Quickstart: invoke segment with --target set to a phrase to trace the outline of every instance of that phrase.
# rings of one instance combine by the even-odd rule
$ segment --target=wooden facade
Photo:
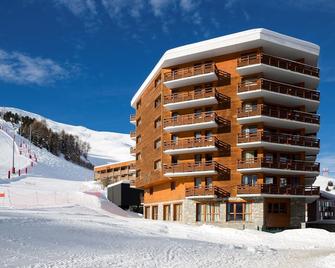
[[[261,63],[280,69],[313,77],[319,77],[319,71],[317,67],[304,64],[304,59],[265,54],[266,49],[261,46],[244,50],[185,62],[181,64],[161,68],[135,101],[136,115],[132,117],[132,121],[136,121],[136,186],[144,190],[145,218],[157,218],[157,204],[163,204],[163,220],[183,217],[178,213],[168,207],[192,198],[196,204],[226,204],[226,214],[221,217],[230,220],[229,213],[240,222],[239,209],[246,210],[246,206],[233,205],[237,202],[252,204],[255,198],[261,198],[263,207],[264,227],[290,227],[290,197],[317,196],[319,189],[305,187],[305,177],[315,177],[319,171],[319,164],[314,162],[319,148],[319,141],[316,136],[320,122],[317,112],[319,93],[315,88],[307,88],[303,79],[299,82],[293,83],[277,75],[256,72],[243,76],[239,68]],[[293,98],[297,104],[286,106],[264,91],[277,94],[286,98]],[[279,191],[275,192],[262,193],[260,186],[270,184]],[[248,192],[247,187],[258,185],[256,192]],[[239,93],[258,91],[242,98]],[[305,105],[305,99],[314,103]],[[150,211],[154,211],[153,217],[148,216]],[[248,218],[243,213],[242,222]],[[200,205],[195,207],[199,213]],[[280,191],[289,188],[289,192]],[[271,197],[266,198],[264,193]]]
[[[96,181],[100,181],[104,186],[106,186],[113,183],[118,182],[123,180],[130,181],[131,185],[135,185],[136,173],[135,164],[137,163],[133,160],[128,161],[114,163],[98,166],[97,165],[94,169],[94,177]]]

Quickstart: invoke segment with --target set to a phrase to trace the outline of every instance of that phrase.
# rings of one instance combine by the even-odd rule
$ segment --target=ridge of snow
[[[0,109],[4,112],[9,111],[13,113],[16,113],[22,116],[27,116],[40,121],[44,120],[49,128],[56,132],[61,132],[63,129],[66,133],[78,136],[83,141],[89,143],[91,148],[88,153],[88,160],[95,165],[100,165],[117,162],[134,160],[134,157],[130,155],[130,147],[134,145],[134,141],[131,140],[129,134],[125,134],[121,133],[104,131],[95,131],[82,126],[75,126],[54,121],[38,114],[26,111],[18,108],[10,107],[3,107]]]

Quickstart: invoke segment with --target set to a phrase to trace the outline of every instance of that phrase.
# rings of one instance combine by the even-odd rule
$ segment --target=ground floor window
[[[182,219],[182,204],[175,204],[174,203],[173,208],[174,206],[173,211],[174,209],[173,214],[173,220],[176,221],[181,221]]]
[[[232,202],[234,203],[229,202],[228,204],[227,202],[227,210],[226,208],[227,216],[227,221],[250,221],[251,215],[250,209],[246,202]]]
[[[168,221],[170,221],[171,210],[171,206],[169,205],[164,205],[163,208],[163,220]]]
[[[152,218],[153,220],[157,220],[158,218],[158,206],[152,206]]]
[[[279,214],[279,213],[283,214],[287,214],[287,203],[281,202],[277,202],[279,203],[268,203],[268,210],[267,208],[268,213],[272,213]]]
[[[145,219],[149,219],[150,217],[150,207],[148,206],[144,208],[144,215]]]
[[[197,203],[196,206],[196,221],[201,222],[219,222],[220,218],[219,216],[220,214],[220,208],[219,203]]]

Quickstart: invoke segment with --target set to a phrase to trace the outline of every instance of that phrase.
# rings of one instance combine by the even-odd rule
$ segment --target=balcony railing
[[[136,131],[131,131],[130,134],[130,138],[135,139],[136,137]]]
[[[181,68],[168,72],[167,71],[164,75],[164,82],[180,79],[204,74],[209,73],[215,72],[219,79],[230,79],[230,74],[219,69],[217,67],[214,63],[204,63],[206,64],[201,64],[189,67]]]
[[[195,186],[193,187],[189,187],[185,189],[185,196],[188,197],[199,197],[214,196],[214,198],[220,198],[229,197],[230,195],[231,194],[222,188],[217,186],[213,186],[199,187]]]
[[[298,121],[306,123],[316,124],[320,124],[320,116],[316,114],[308,113],[300,111],[282,108],[281,107],[271,106],[262,104],[258,104],[250,107],[239,108],[238,111],[238,118],[248,117],[261,115],[266,116],[289,120]]]
[[[319,195],[320,193],[320,187],[316,186],[294,185],[296,186],[290,185],[282,186],[270,184],[257,184],[255,185],[238,185],[237,188],[237,194],[265,194],[286,195],[297,195],[310,196]]]
[[[167,127],[185,125],[203,123],[213,121],[215,121],[218,125],[223,126],[230,126],[230,121],[223,118],[219,116],[214,112],[201,112],[203,113],[196,114],[192,114],[180,115],[164,119],[164,128]]]
[[[262,53],[252,53],[247,55],[246,55],[239,58],[237,64],[238,67],[242,67],[255,64],[260,64],[260,63],[292,71],[312,76],[319,77],[319,68],[310,65],[295,61],[283,58]]]
[[[265,131],[259,131],[255,133],[240,133],[238,136],[238,143],[264,142],[274,143],[288,145],[301,146],[306,147],[319,148],[320,146],[320,140],[318,139],[306,136],[287,134],[272,133]]]
[[[238,160],[238,169],[262,168],[276,169],[287,170],[306,171],[307,172],[319,172],[320,170],[320,164],[316,162],[304,161],[291,160],[283,161],[278,161],[268,160],[264,158],[259,158],[255,157],[257,158],[253,158],[242,160]]]
[[[293,96],[307,99],[316,101],[320,101],[320,92],[316,90],[309,89],[302,87],[292,85],[262,78],[256,81],[251,83],[249,82],[245,82],[238,85],[238,93],[248,92],[263,89],[261,90],[265,90],[277,93]]]
[[[214,97],[220,102],[229,102],[230,98],[221,93],[218,92],[216,88],[212,87],[208,88],[206,88],[199,90],[192,91],[176,93],[164,96],[164,104],[176,103],[181,102],[187,101],[196,100],[207,98]]]
[[[164,145],[164,150],[174,150],[181,149],[194,148],[203,147],[214,146],[218,148],[220,150],[229,151],[230,149],[230,145],[220,140],[216,137],[202,137],[198,138],[188,138],[180,139],[173,141],[174,140],[169,141],[165,141],[163,147]]]
[[[131,116],[130,114],[130,122],[135,122],[136,120],[136,115],[132,114]]]
[[[216,171],[221,174],[225,174],[229,173],[230,175],[230,169],[214,161],[204,161],[206,162],[192,163],[181,163],[168,165],[164,165],[163,168],[163,172],[166,173],[185,173],[189,172],[210,171]]]

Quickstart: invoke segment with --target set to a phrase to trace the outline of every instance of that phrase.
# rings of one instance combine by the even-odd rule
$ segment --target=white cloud
[[[38,57],[34,58],[28,56],[24,54],[17,52],[7,52],[1,49],[0,50],[0,80],[8,82],[12,82],[18,84],[31,84],[42,85],[54,82],[54,81],[68,77],[68,72],[62,67],[51,59]]]
[[[151,6],[153,12],[155,16],[162,16],[164,11],[175,1],[172,0],[149,0],[149,2]]]
[[[97,14],[96,1],[94,0],[54,0],[55,3],[59,5],[62,5],[68,8],[74,15],[78,16],[95,15]]]

